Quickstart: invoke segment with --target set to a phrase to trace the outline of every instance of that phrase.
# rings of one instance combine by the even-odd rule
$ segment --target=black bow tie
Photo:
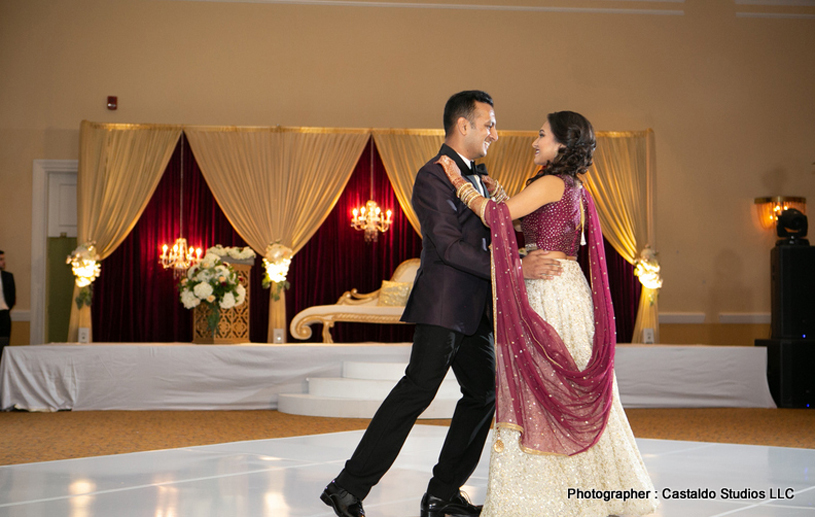
[[[477,164],[473,161],[470,161],[470,167],[471,173],[469,174],[482,176],[488,174],[485,164]]]

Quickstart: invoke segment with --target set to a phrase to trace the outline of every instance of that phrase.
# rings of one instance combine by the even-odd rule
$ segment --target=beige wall
[[[495,96],[499,129],[536,130],[550,110],[571,109],[585,113],[599,130],[655,129],[657,148],[657,237],[665,284],[659,301],[662,312],[705,312],[707,324],[717,324],[719,313],[769,313],[769,251],[775,240],[757,227],[752,211],[753,197],[780,194],[806,196],[815,205],[815,7],[740,6],[731,0],[671,2],[596,0],[519,0],[513,1],[447,0],[443,3],[679,11],[679,15],[484,9],[403,8],[173,0],[0,0],[0,244],[18,281],[18,309],[30,308],[31,191],[33,159],[77,159],[79,121],[257,125],[437,128],[445,98],[460,89],[481,88]],[[803,18],[739,17],[737,11],[804,14]],[[727,336],[727,331],[700,330],[680,335]],[[118,111],[104,109],[107,95],[119,96]],[[745,327],[735,335],[753,335]]]

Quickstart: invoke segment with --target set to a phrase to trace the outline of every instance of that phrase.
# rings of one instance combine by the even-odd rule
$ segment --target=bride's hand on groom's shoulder
[[[481,176],[481,179],[490,194],[493,194],[499,185],[496,180],[491,177],[487,175],[488,176]]]
[[[437,163],[441,164],[444,172],[451,184],[457,189],[467,181],[462,175],[458,167],[453,160],[446,156],[442,156]]]

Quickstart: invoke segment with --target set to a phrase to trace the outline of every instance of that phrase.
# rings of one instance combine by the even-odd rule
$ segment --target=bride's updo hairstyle
[[[557,142],[566,146],[558,151],[558,155],[534,177],[529,179],[527,185],[544,175],[569,175],[576,178],[578,174],[584,174],[592,164],[593,155],[596,148],[596,140],[592,125],[583,115],[570,111],[560,111],[546,115],[554,138]]]

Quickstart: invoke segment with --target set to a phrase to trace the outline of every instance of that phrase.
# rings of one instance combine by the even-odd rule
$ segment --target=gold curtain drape
[[[639,247],[648,242],[647,213],[647,143],[643,132],[627,132],[623,133],[606,133],[597,136],[598,143],[591,172],[585,176],[587,185],[594,195],[598,211],[605,219],[604,224],[609,230],[606,238],[615,249],[627,261],[633,264],[638,257]]]
[[[101,124],[83,121],[80,128],[80,152],[77,181],[77,241],[79,245],[94,241],[100,260],[104,260],[119,246],[135,225],[153,194],[170,159],[181,132],[181,126],[122,124]],[[77,341],[79,327],[91,328],[90,308],[86,306],[79,310],[73,301],[79,293],[75,285],[71,306],[68,341]]]
[[[267,245],[278,242],[288,247],[296,254],[318,229],[340,197],[369,138],[368,130],[308,128],[286,128],[186,127],[185,132],[202,172],[216,200],[235,229],[257,253],[264,255]],[[268,339],[272,343],[274,328],[286,328],[285,293],[281,292],[278,300],[270,299]]]
[[[625,260],[636,265],[646,250],[654,248],[653,207],[653,130],[632,132],[598,132],[597,137],[597,148],[592,169],[586,176],[587,187],[594,196],[606,239]],[[657,297],[659,289],[643,285],[632,342],[643,342],[644,329],[653,329],[655,343],[659,343],[658,308]]]
[[[420,224],[411,204],[411,199],[416,173],[429,159],[436,155],[444,140],[444,130],[416,130],[404,129],[402,130],[373,130],[373,136],[388,176],[402,210],[417,233],[421,235]]]

